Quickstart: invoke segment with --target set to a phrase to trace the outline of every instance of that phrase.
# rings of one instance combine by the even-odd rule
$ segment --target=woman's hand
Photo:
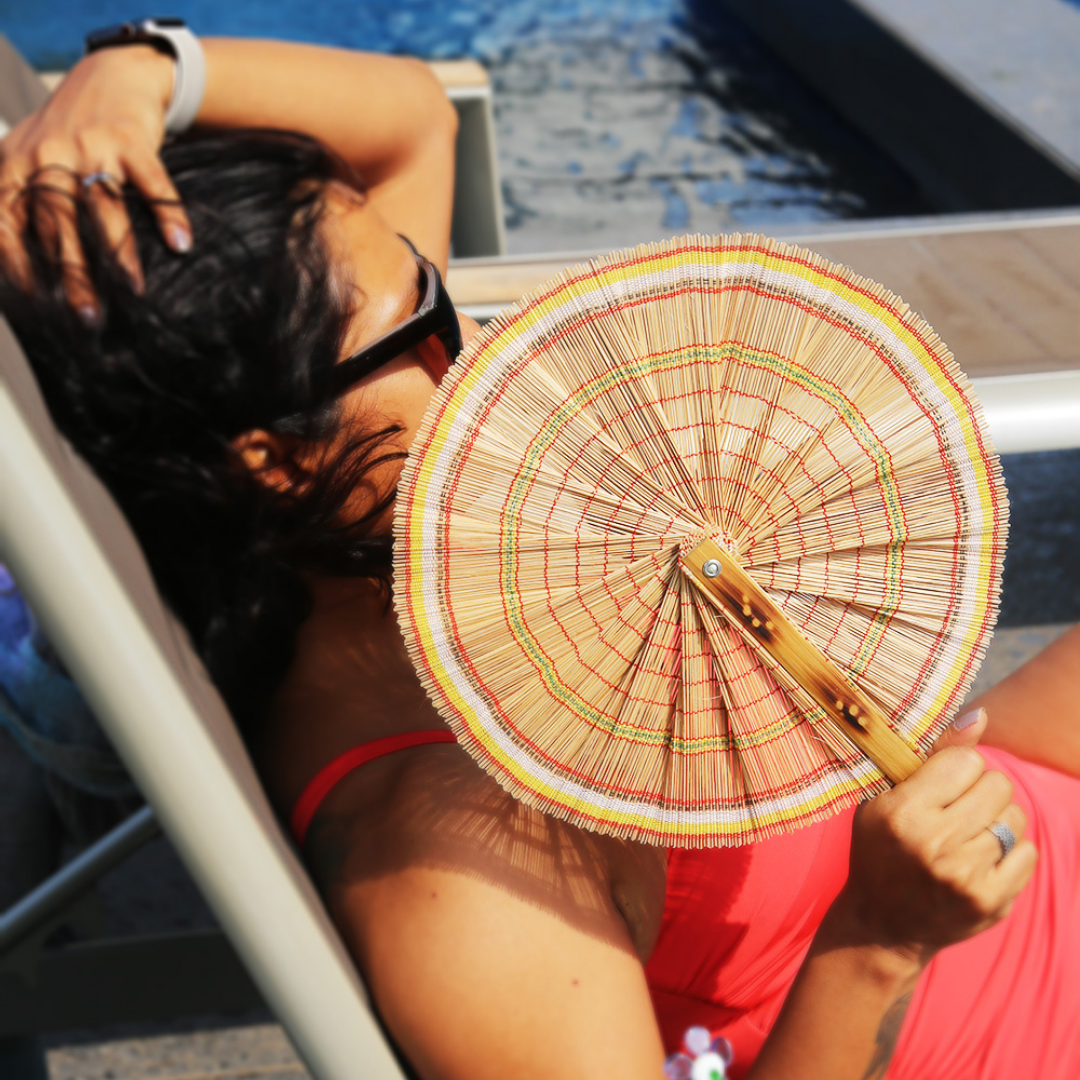
[[[167,244],[179,253],[191,248],[190,223],[158,155],[164,136],[164,115],[172,91],[173,59],[147,46],[133,45],[97,51],[76,64],[45,105],[14,128],[0,144],[0,254],[9,272],[26,281],[28,270],[20,239],[28,204],[22,193],[33,182],[45,195],[31,201],[35,229],[59,256],[65,267],[65,289],[71,303],[92,322],[97,303],[81,271],[84,262],[76,231],[74,201],[83,193],[109,247],[116,252],[135,289],[142,288],[142,272],[130,235],[130,222],[119,194],[121,185],[129,182],[150,202]],[[85,179],[105,175],[109,178],[84,185]]]
[[[306,133],[343,159],[362,178],[370,204],[398,232],[405,233],[445,275],[452,214],[456,112],[428,66],[416,60],[284,42],[211,38],[201,39],[207,66],[206,88],[195,124],[218,129],[275,128]],[[129,183],[151,203],[167,245],[177,252],[187,251],[192,242],[190,223],[159,157],[174,76],[173,60],[146,45],[106,48],[87,56],[71,71],[48,102],[0,142],[0,261],[8,273],[30,286],[29,269],[20,239],[30,205],[34,226],[66,266],[65,290],[72,303],[92,323],[98,314],[97,303],[81,272],[84,262],[76,231],[72,200],[83,195],[136,290],[143,279],[118,185]],[[30,181],[37,185],[31,201],[21,196]],[[112,180],[84,184],[104,173]]]
[[[1004,917],[1033,872],[1037,856],[1033,843],[1024,838],[1026,816],[1012,800],[1013,784],[1003,773],[986,770],[984,760],[972,746],[945,745],[904,782],[860,808],[855,818],[849,879],[836,904],[851,941],[884,947],[921,964],[942,948],[972,936]],[[1000,842],[988,828],[997,821],[1006,824],[1018,838],[1015,848],[1003,858]],[[969,740],[982,730],[986,720],[980,717],[970,728]]]
[[[1037,856],[1033,844],[1024,838],[1024,812],[1012,802],[1012,783],[1001,772],[988,771],[974,744],[987,726],[984,712],[967,715],[943,735],[930,758],[910,778],[857,810],[853,829],[850,872],[847,883],[827,913],[777,1021],[750,1075],[756,1080],[793,1077],[880,1079],[886,1075],[918,976],[936,951],[976,934],[1003,917],[1032,874]],[[1005,822],[1018,837],[1016,847],[1004,858],[997,838],[987,829],[995,821]]]

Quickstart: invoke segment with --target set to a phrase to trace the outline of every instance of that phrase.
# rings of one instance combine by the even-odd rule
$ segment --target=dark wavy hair
[[[248,131],[195,138],[168,146],[162,156],[193,224],[192,252],[178,255],[164,245],[150,207],[130,188],[123,192],[145,278],[145,289],[137,293],[102,238],[84,201],[74,196],[74,210],[89,282],[100,302],[101,319],[90,329],[72,309],[64,292],[63,269],[50,228],[39,228],[43,213],[71,212],[72,196],[43,172],[23,192],[26,225],[23,238],[35,283],[29,290],[0,279],[0,306],[29,357],[56,423],[110,490],[142,543],[162,594],[181,620],[242,728],[250,729],[290,664],[297,630],[312,608],[307,574],[368,575],[388,584],[390,538],[371,534],[371,522],[388,507],[393,492],[384,492],[362,521],[344,528],[338,515],[346,499],[380,462],[405,456],[386,445],[394,427],[362,432],[324,463],[312,483],[281,492],[250,474],[230,442],[255,427],[287,435],[296,447],[321,445],[337,431],[338,409],[320,394],[324,379],[339,357],[353,304],[353,290],[330,263],[319,230],[327,182],[342,175],[343,166],[315,141],[296,134]]]

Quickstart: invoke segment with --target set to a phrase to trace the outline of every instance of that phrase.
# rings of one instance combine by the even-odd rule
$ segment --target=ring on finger
[[[102,170],[98,170],[83,177],[81,181],[84,190],[88,190],[97,184],[109,185],[118,184],[117,179],[109,172]]]
[[[1010,826],[1000,821],[996,821],[987,827],[989,831],[993,834],[998,841],[1001,848],[1001,859],[1003,859],[1012,851],[1016,844],[1017,838]]]

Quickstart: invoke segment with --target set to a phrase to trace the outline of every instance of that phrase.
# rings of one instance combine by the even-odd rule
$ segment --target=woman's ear
[[[310,456],[299,451],[300,440],[293,437],[256,428],[232,439],[232,446],[243,464],[255,479],[269,489],[284,493],[309,480],[311,472],[305,459]]]

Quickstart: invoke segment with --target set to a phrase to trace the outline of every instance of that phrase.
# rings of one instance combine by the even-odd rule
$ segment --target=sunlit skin
[[[417,264],[407,244],[364,197],[337,183],[328,194],[328,210],[322,229],[343,277],[347,275],[356,303],[344,355],[349,356],[380,335],[403,321],[416,310],[419,301]],[[432,395],[450,366],[445,350],[439,339],[431,337],[360,381],[341,400],[343,429],[347,434],[357,427],[397,425],[404,429],[394,439],[404,449],[410,446]],[[480,329],[471,318],[457,313],[464,344]],[[379,482],[388,486],[396,482],[401,462],[389,464]]]
[[[327,187],[321,231],[332,259],[339,287],[350,296],[353,312],[344,343],[343,360],[413,314],[419,302],[418,268],[411,250],[365,195],[336,180]],[[431,398],[450,365],[444,346],[437,338],[427,339],[356,383],[339,399],[341,410],[338,436],[327,444],[299,449],[286,439],[264,431],[249,432],[235,441],[249,467],[276,488],[302,481],[304,469],[314,470],[354,435],[394,426],[403,429],[392,437],[393,449],[408,450]],[[384,463],[371,477],[379,493],[391,490],[399,477],[402,461]],[[370,488],[364,487],[345,508],[345,518],[360,519],[374,497]],[[457,313],[464,344],[480,329],[473,319]],[[373,526],[378,531],[389,531],[393,510],[389,510]]]
[[[301,631],[297,658],[279,698],[264,741],[267,767],[285,783],[288,801],[310,776],[305,766],[296,769],[296,755],[313,763],[325,760],[326,748],[311,751],[322,739],[309,723],[299,727],[294,722],[296,709],[319,715],[321,730],[335,717],[343,718],[342,748],[396,731],[413,708],[420,714],[413,728],[444,726],[420,689],[383,590],[368,580],[312,578],[315,610]],[[418,302],[417,265],[410,249],[364,196],[337,183],[327,192],[327,208],[322,227],[342,287],[352,295],[354,308],[341,357],[349,356],[413,314]],[[397,425],[403,430],[387,438],[390,448],[407,451],[429,402],[449,364],[442,343],[430,338],[359,381],[340,398],[340,428],[328,446],[314,446],[298,456],[303,469],[317,469],[323,460],[356,435]],[[346,521],[362,518],[373,501],[396,484],[404,462],[397,460],[383,463],[374,474],[375,493],[367,484],[356,491],[342,513]],[[250,441],[264,457],[248,462],[263,469],[263,481],[279,485],[304,482],[304,476],[264,468],[266,460],[280,460],[286,448],[278,436],[256,431]],[[369,527],[378,534],[391,532],[393,506]],[[479,329],[472,320],[458,315],[465,342]],[[367,704],[359,716],[354,705],[361,695]],[[280,739],[290,746],[284,754],[275,750]],[[310,709],[311,694],[318,696],[318,710]],[[357,738],[357,723],[366,734]]]
[[[508,796],[456,745],[437,745],[375,761],[345,779],[327,798],[305,849],[313,871],[368,978],[376,985],[393,986],[405,960],[400,946],[376,948],[396,920],[417,948],[436,928],[426,929],[427,901],[437,899],[441,918],[468,918],[477,876],[495,887],[508,927],[519,919],[521,902],[566,944],[565,984],[581,975],[582,949],[599,957],[614,947],[620,959],[596,975],[623,1010],[636,1007],[625,997],[643,986],[640,966],[654,946],[663,904],[664,852],[587,834],[530,810]],[[290,807],[309,778],[324,762],[357,744],[397,732],[445,727],[420,685],[385,595],[369,581],[323,579],[312,580],[315,608],[299,634],[296,658],[275,703],[258,757],[262,773],[278,805]],[[324,231],[339,272],[356,297],[356,308],[342,354],[346,357],[410,315],[418,303],[417,268],[410,249],[365,198],[338,186],[329,193]],[[448,365],[442,344],[429,339],[361,381],[342,397],[342,439],[356,431],[399,424],[396,444],[407,448]],[[404,1005],[391,991],[379,1003],[389,1019]],[[379,485],[396,483],[401,462],[384,466]],[[371,495],[360,492],[346,513],[362,514]],[[476,322],[458,315],[466,344],[478,328]],[[499,998],[498,983],[485,979],[484,993]],[[472,934],[464,923],[456,932],[463,947]],[[653,1058],[660,1052],[652,1032],[645,1041]],[[390,511],[375,527],[390,529]]]

